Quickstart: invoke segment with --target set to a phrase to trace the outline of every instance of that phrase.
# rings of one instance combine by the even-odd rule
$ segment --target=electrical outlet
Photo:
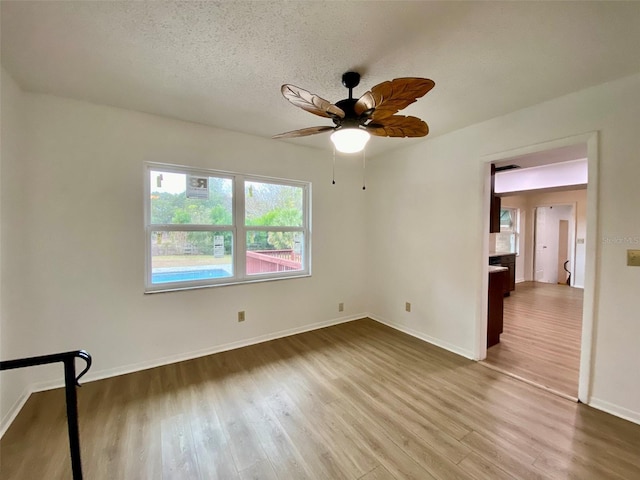
[[[406,312],[411,312],[411,304],[410,302],[406,302],[405,304],[405,308]]]
[[[342,302],[338,304],[338,310],[339,312],[343,312],[344,310],[344,302],[343,304]]]
[[[640,266],[640,250],[627,250],[627,265],[630,266]]]
[[[245,321],[245,311],[239,311],[238,314],[238,322],[242,322]]]

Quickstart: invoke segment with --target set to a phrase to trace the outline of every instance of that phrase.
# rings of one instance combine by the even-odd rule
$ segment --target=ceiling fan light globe
[[[343,128],[335,131],[330,137],[337,150],[342,153],[356,153],[362,151],[370,138],[370,134],[364,130],[359,128]]]

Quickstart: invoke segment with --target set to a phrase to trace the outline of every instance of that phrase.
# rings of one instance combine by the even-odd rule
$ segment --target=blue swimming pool
[[[187,270],[156,272],[152,272],[152,283],[154,284],[175,282],[190,281],[204,280],[218,278],[230,277],[233,275],[224,269],[199,269],[197,270]]]

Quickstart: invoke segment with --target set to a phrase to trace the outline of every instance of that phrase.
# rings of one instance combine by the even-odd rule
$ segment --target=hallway
[[[504,300],[504,327],[499,344],[488,349],[485,363],[500,370],[573,398],[577,398],[579,371],[583,294],[583,290],[562,285],[533,282],[517,283],[515,292]]]

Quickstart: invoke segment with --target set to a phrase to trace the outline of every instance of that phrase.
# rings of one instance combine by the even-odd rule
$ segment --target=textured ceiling
[[[354,68],[364,76],[354,95],[358,96],[377,83],[400,76],[430,77],[437,85],[428,95],[402,112],[426,119],[434,136],[575,91],[640,71],[640,2],[186,2],[17,2],[1,1],[2,64],[26,90],[47,93],[172,117],[267,137],[286,131],[332,122],[295,108],[281,97],[280,85],[292,83],[334,102],[348,96],[341,82],[341,73]],[[371,155],[420,140],[373,138],[368,149]],[[329,149],[328,134],[286,141]]]

